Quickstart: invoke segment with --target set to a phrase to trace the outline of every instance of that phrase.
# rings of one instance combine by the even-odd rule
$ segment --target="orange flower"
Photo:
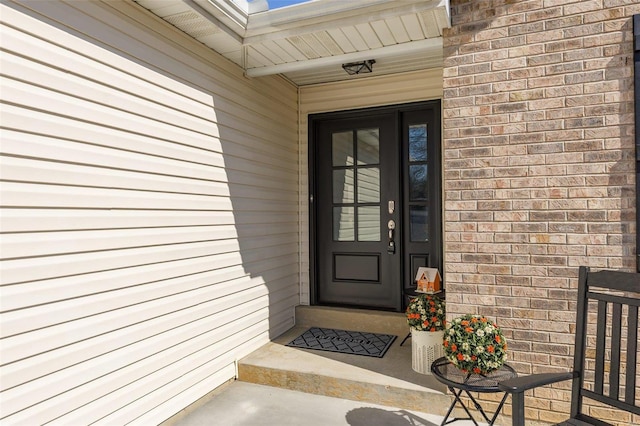
[[[451,348],[452,352],[456,352],[457,350],[457,346],[456,344],[452,344]]]
[[[445,319],[444,310],[445,302],[442,300],[434,296],[421,295],[420,297],[414,298],[407,308],[406,312],[406,316],[409,326],[421,330],[431,331],[434,327],[436,331],[444,329]],[[429,319],[425,319],[426,315],[430,315]],[[425,310],[431,313],[425,315]]]
[[[449,341],[447,340],[445,340],[443,344],[446,348],[447,347],[449,346]]]
[[[494,331],[490,326],[494,322],[480,315],[476,316],[468,314],[451,322],[451,329],[447,334],[448,345],[444,348],[447,358],[461,369],[465,369],[470,373],[483,374],[487,372],[486,368],[491,371],[502,364],[503,350],[506,346],[506,338],[496,326]],[[476,355],[476,347],[481,353]],[[465,351],[461,349],[464,341]],[[477,330],[483,330],[476,335]],[[456,351],[450,350],[455,346]]]

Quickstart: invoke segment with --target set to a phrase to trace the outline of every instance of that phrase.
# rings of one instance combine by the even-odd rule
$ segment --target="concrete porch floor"
[[[250,383],[235,381],[221,388],[195,409],[174,417],[163,426],[181,426],[439,426],[444,418],[438,415],[369,403],[319,395]],[[473,422],[466,420],[453,423],[457,426],[472,426]],[[478,423],[483,426],[487,423]]]
[[[400,346],[408,331],[404,314],[384,312],[301,306],[296,309],[296,326],[240,361],[238,365],[238,380],[222,387],[182,413],[173,417],[165,424],[184,426],[214,425],[243,426],[299,425],[312,426],[427,426],[440,425],[452,399],[445,387],[429,374],[421,374],[414,371],[411,364],[412,351],[410,338]],[[284,346],[312,326],[391,334],[397,335],[396,339],[383,358],[293,348]],[[457,421],[456,426],[472,425],[472,421]],[[460,409],[451,414],[463,417]]]

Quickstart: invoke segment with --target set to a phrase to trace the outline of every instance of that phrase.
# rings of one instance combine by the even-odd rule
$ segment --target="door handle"
[[[395,248],[394,235],[395,225],[396,225],[394,220],[389,220],[388,223],[388,244],[387,248],[388,254],[394,254],[395,252]]]

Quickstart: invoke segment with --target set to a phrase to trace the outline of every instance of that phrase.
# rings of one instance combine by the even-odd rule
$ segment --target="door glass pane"
[[[380,206],[367,206],[358,208],[358,241],[380,241]]]
[[[358,164],[360,165],[379,164],[379,129],[365,129],[357,131],[357,152]]]
[[[353,134],[350,130],[346,132],[332,133],[332,162],[333,166],[349,166],[354,164]]]
[[[428,213],[427,206],[422,205],[420,206],[413,205],[415,206],[410,206],[410,233],[411,241],[416,242],[424,242],[428,241]]]
[[[420,124],[418,125],[413,125],[409,126],[409,161],[427,161],[427,128],[426,124]]]
[[[409,166],[409,182],[410,192],[409,197],[410,201],[418,201],[427,199],[427,164],[423,165],[413,165]]]
[[[357,173],[358,202],[363,203],[378,203],[380,200],[380,169],[376,167],[374,168],[358,168]]]
[[[333,241],[355,241],[354,222],[354,207],[333,207]]]
[[[354,173],[353,169],[339,169],[333,171],[333,203],[354,203]]]

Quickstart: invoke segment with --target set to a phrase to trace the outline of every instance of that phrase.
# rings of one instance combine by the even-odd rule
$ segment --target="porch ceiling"
[[[250,3],[245,0],[134,0],[139,4],[243,68],[248,76],[253,77],[276,74],[282,74],[298,85],[304,85],[410,71],[442,66],[442,31],[450,26],[449,0],[316,0],[279,9],[268,10],[267,0],[258,0]],[[373,73],[350,76],[341,68],[341,64],[374,58]]]

